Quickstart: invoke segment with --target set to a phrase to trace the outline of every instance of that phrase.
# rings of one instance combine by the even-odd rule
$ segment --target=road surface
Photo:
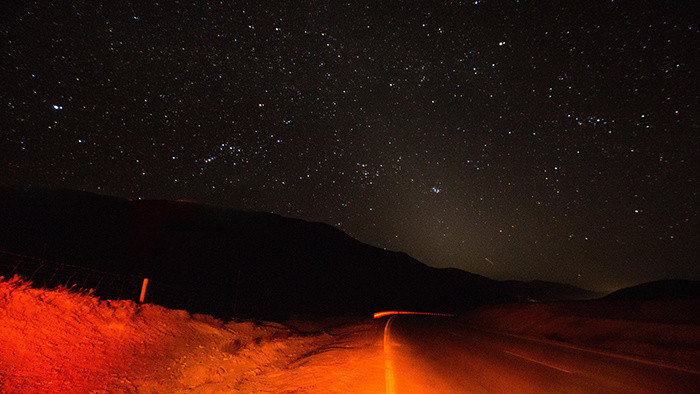
[[[544,341],[536,341],[475,328],[460,323],[450,318],[429,316],[396,315],[387,318],[384,335],[386,393],[453,393],[476,392],[509,393],[700,393],[700,375],[695,372],[629,358],[575,348]]]

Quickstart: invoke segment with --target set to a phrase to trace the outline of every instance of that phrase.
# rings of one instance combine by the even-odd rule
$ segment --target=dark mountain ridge
[[[529,301],[545,301],[568,300],[580,300],[597,298],[603,295],[604,293],[586,290],[580,288],[569,284],[550,282],[535,280],[529,282],[512,280],[501,281],[503,291],[508,295],[520,298],[527,297]]]
[[[428,310],[442,312],[460,312],[482,304],[526,299],[585,298],[597,295],[572,286],[545,282],[500,282],[456,269],[439,269],[427,266],[403,253],[388,251],[365,244],[329,225],[282,217],[274,214],[234,210],[181,201],[129,200],[75,191],[31,189],[0,189],[0,249],[8,251],[102,271],[150,278],[149,300],[166,306],[225,317],[256,317],[277,320],[296,314],[330,314],[363,313],[388,309]],[[18,268],[16,262],[3,267]],[[95,286],[98,296],[102,290]]]
[[[604,297],[605,299],[618,300],[658,300],[685,299],[700,300],[700,281],[694,280],[667,279],[657,281],[649,282],[621,289],[611,293]]]

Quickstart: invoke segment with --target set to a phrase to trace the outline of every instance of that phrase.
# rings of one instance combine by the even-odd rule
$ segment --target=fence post
[[[142,303],[145,301],[145,297],[148,283],[148,278],[144,278],[140,295],[139,302]]]

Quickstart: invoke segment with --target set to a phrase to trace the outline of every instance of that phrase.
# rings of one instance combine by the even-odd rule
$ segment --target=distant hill
[[[293,314],[330,314],[363,313],[387,309],[404,309],[458,312],[483,304],[530,299],[576,299],[590,297],[591,293],[573,286],[543,282],[496,281],[457,269],[439,269],[427,266],[403,253],[388,251],[362,243],[330,225],[287,218],[268,213],[240,211],[180,201],[129,200],[69,190],[29,189],[0,189],[0,250],[118,274],[150,279],[149,299],[165,306],[221,316],[258,317],[275,320],[283,319]],[[47,272],[44,280],[54,280],[58,271],[39,261],[25,275]],[[27,265],[22,259],[5,255],[4,274],[10,274]],[[106,296],[105,277],[87,272],[77,276],[95,276],[97,294]],[[137,286],[129,283],[127,287],[138,293]],[[76,278],[68,276],[67,284]]]
[[[679,299],[700,299],[700,281],[690,280],[668,279],[670,280],[659,280],[621,289],[607,295],[604,299],[625,300],[656,300]]]
[[[501,289],[504,294],[522,299],[526,296],[529,301],[546,301],[569,300],[580,300],[597,298],[602,297],[605,293],[590,291],[568,284],[559,283],[536,280],[528,282],[520,281],[511,280],[500,282]]]

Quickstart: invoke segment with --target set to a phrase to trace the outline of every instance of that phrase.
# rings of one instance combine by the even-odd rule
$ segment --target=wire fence
[[[77,290],[90,290],[97,296],[105,299],[142,301],[174,307],[182,307],[190,297],[187,291],[150,279],[143,299],[142,292],[145,278],[136,275],[122,274],[98,270],[0,250],[0,275],[9,278],[16,275],[31,282],[31,286],[42,288],[54,288],[60,286]]]
[[[128,300],[151,303],[174,309],[184,309],[192,312],[213,314],[223,316],[233,316],[237,312],[235,296],[226,298],[225,303],[214,293],[186,286],[177,286],[161,281],[148,278],[146,291],[143,298],[142,293],[145,278],[138,275],[120,274],[103,271],[0,250],[0,275],[8,279],[16,275],[31,282],[31,287],[44,288],[53,288],[61,286],[75,290],[91,290],[94,295],[103,299],[118,300]]]
[[[134,275],[130,275],[111,273],[85,267],[80,267],[67,264],[5,251],[0,251],[0,275],[8,278],[17,275],[30,281],[34,287],[53,288],[59,286],[70,288],[87,290],[92,289],[98,296],[109,299],[127,299],[138,301],[140,295],[143,279]]]

